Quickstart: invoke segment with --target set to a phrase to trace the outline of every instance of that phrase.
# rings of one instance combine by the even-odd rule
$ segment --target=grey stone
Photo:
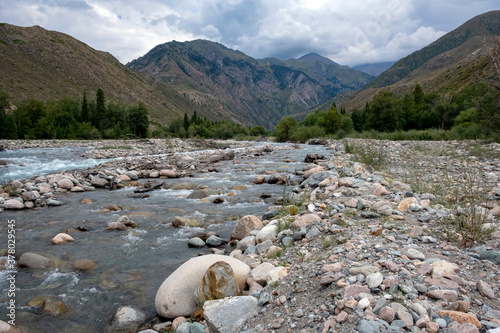
[[[377,213],[382,215],[389,216],[392,214],[392,207],[389,205],[383,205],[377,209]]]
[[[308,185],[312,188],[315,188],[319,186],[319,185],[324,179],[333,177],[338,175],[334,172],[328,171],[322,171],[315,173],[301,183],[301,187],[306,187],[304,186]]]
[[[415,249],[409,249],[407,252],[408,259],[409,258],[413,260],[416,259],[421,260],[425,260],[425,255],[419,251]]]
[[[205,302],[203,307],[205,319],[210,330],[210,332],[229,333],[239,332],[246,321],[254,316],[258,311],[258,304],[257,299],[251,296],[241,296],[239,297],[234,297],[221,300],[213,300]]]
[[[300,318],[304,316],[304,313],[302,309],[297,309],[294,313],[294,317]]]
[[[377,333],[379,329],[379,325],[375,322],[366,320],[360,320],[359,324],[358,325],[358,332],[361,333]]]
[[[381,215],[375,212],[371,211],[364,211],[360,213],[359,216],[363,218],[379,218]]]
[[[60,201],[52,199],[48,199],[50,200],[47,200],[47,205],[50,206],[61,206],[63,203]]]
[[[175,330],[176,333],[190,333],[190,328],[191,330],[192,323],[187,321],[183,321],[176,325]]]
[[[311,239],[316,237],[320,235],[322,233],[316,227],[312,227],[307,233],[305,236],[306,239]]]
[[[245,251],[250,247],[256,245],[256,240],[255,236],[247,236],[238,242],[237,248],[244,252]]]
[[[500,251],[496,250],[492,250],[490,251],[486,251],[480,252],[480,259],[483,260],[488,260],[496,264],[500,264]]]
[[[256,245],[256,248],[257,254],[262,254],[269,250],[272,245],[273,247],[273,242],[270,240],[268,240],[264,242]]]
[[[19,267],[23,267],[31,269],[47,269],[51,267],[52,266],[52,262],[50,259],[38,254],[30,252],[25,252],[27,253],[23,253],[19,259],[18,263]]]
[[[220,238],[214,235],[211,235],[206,241],[206,243],[208,246],[217,247],[223,244],[223,240]]]
[[[190,328],[190,333],[205,333],[205,326],[202,324],[198,322],[193,322]]]
[[[500,319],[500,311],[498,310],[490,310],[486,312],[484,316],[487,318],[498,319]]]
[[[423,212],[418,218],[419,221],[422,222],[428,222],[430,220],[431,216],[428,212]]]
[[[445,328],[447,326],[447,322],[443,319],[441,318],[437,318],[434,320],[440,327],[441,328]]]
[[[373,307],[373,312],[376,314],[378,314],[381,309],[385,306],[387,305],[387,300],[384,298],[382,298],[378,300],[374,308]]]
[[[284,237],[282,240],[282,245],[285,247],[290,247],[292,246],[294,241],[292,237]]]
[[[351,275],[363,274],[365,277],[373,273],[379,272],[380,270],[380,268],[376,266],[364,266],[360,267],[354,267],[348,270]]]
[[[138,180],[139,178],[136,172],[130,171],[126,172],[125,175],[129,177],[132,180]]]
[[[201,238],[197,237],[192,237],[188,242],[188,246],[191,247],[204,247],[205,245],[205,243]]]

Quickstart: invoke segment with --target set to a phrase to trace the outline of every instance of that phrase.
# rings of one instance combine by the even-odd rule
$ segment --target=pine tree
[[[103,122],[105,118],[106,110],[105,102],[105,98],[103,90],[99,88],[96,93],[96,106],[95,113],[92,118],[92,124],[102,131],[103,127]]]
[[[81,121],[84,122],[89,122],[90,120],[89,106],[87,101],[86,92],[84,91],[82,100],[81,109]]]

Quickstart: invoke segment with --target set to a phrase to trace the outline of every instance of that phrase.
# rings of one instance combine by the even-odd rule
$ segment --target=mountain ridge
[[[186,42],[168,42],[157,46],[141,57],[127,64],[129,68],[151,75],[159,81],[167,83],[181,94],[206,107],[206,111],[213,116],[225,115],[233,120],[248,124],[250,122],[271,129],[283,116],[306,111],[320,104],[341,92],[359,88],[372,79],[370,75],[341,66],[330,60],[316,54],[307,54],[305,60],[296,59],[282,60],[274,58],[254,59],[241,52],[230,49],[221,44],[205,40],[197,40]]]
[[[444,93],[459,90],[472,83],[485,81],[494,82],[495,78],[493,64],[489,58],[487,52],[488,45],[497,45],[500,34],[500,10],[478,15],[446,34],[427,46],[401,59],[367,85],[357,91],[337,96],[332,100],[349,110],[357,108],[362,108],[378,93],[382,90],[388,90],[400,97],[413,90],[416,84],[420,84],[425,92],[439,92]]]

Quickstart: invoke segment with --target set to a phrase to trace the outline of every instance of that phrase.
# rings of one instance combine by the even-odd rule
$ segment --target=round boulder
[[[263,227],[262,221],[254,215],[248,215],[241,218],[237,223],[232,232],[231,237],[232,240],[241,240],[249,235],[252,230],[261,230]]]
[[[226,255],[207,255],[193,258],[184,263],[165,280],[160,287],[157,292],[155,300],[155,306],[159,315],[168,318],[173,318],[181,316],[190,316],[196,309],[194,299],[194,293],[197,287],[200,283],[208,268],[215,263],[219,261],[223,261],[229,264],[233,270],[237,282],[241,291],[245,289],[247,277],[249,276],[250,270],[249,266],[237,259],[227,256]]]

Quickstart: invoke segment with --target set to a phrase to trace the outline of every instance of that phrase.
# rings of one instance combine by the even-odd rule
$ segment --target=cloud
[[[369,62],[396,60],[423,47],[476,15],[497,8],[497,0],[470,1],[466,0],[370,0],[335,1],[319,0],[254,0],[250,1],[238,0],[145,0],[141,1],[127,0],[1,0],[0,5],[0,21],[23,26],[39,25],[47,29],[67,33],[97,49],[107,51],[125,63],[145,54],[156,45],[174,40],[181,42],[201,38],[219,42],[231,48],[237,49],[255,58],[274,57],[286,59],[312,52],[318,53],[344,65],[354,65]]]

